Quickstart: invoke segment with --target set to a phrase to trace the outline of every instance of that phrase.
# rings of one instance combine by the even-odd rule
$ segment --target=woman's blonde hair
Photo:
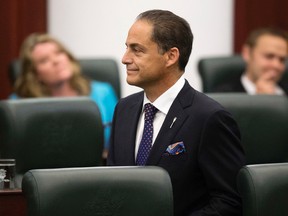
[[[90,91],[90,84],[89,80],[83,77],[81,73],[80,65],[76,59],[68,49],[56,39],[49,35],[44,33],[33,33],[25,39],[21,47],[20,53],[21,67],[21,71],[15,83],[15,93],[20,97],[42,97],[51,96],[46,86],[37,79],[37,74],[36,70],[31,54],[34,48],[37,44],[49,42],[55,43],[59,48],[63,52],[67,55],[71,62],[73,70],[72,76],[70,80],[70,84],[72,88],[76,90],[80,95],[89,95]]]

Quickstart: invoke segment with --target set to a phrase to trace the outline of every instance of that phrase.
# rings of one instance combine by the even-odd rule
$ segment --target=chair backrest
[[[90,216],[99,215],[136,216],[160,215],[173,216],[173,199],[171,182],[168,173],[163,169],[159,167],[95,167],[93,168],[81,168],[38,170],[31,170],[24,175],[22,186],[23,191],[27,201],[28,212],[28,216],[39,216],[43,215],[64,216],[77,216],[81,215]]]
[[[198,63],[198,71],[202,81],[202,86],[203,92],[209,93],[210,92],[217,92],[219,87],[227,83],[238,83],[242,74],[245,70],[246,64],[240,55],[232,55],[230,56],[222,56],[208,57],[200,59]],[[286,69],[282,78],[281,83],[288,85],[288,60],[286,63]]]
[[[97,166],[102,164],[103,139],[103,127],[100,113],[96,104],[88,98],[84,97],[75,97],[71,98],[54,98],[6,100],[0,101],[0,158],[12,158],[16,159],[16,183],[19,188],[24,173],[31,169],[46,168],[77,167]]]
[[[86,59],[82,58],[84,59],[79,59],[79,61],[83,74],[87,77],[93,80],[96,80],[110,83],[114,89],[116,94],[119,99],[121,96],[121,87],[120,74],[117,62],[114,59],[110,58],[94,58],[89,59],[89,58]],[[9,68],[9,77],[12,85],[15,81],[21,70],[20,61],[19,59],[15,59],[10,63]]]
[[[231,112],[237,122],[241,132],[243,145],[246,152],[247,164],[271,163],[288,162],[288,100],[286,96],[262,95],[250,95],[243,93],[209,93],[208,96],[214,99],[224,106],[227,110]]]
[[[279,216],[288,215],[288,163],[280,163],[276,164],[269,164],[249,165],[242,168],[241,169],[238,175],[237,182],[238,190],[242,197],[243,207],[243,216]]]
[[[114,89],[116,94],[118,98],[121,98],[121,89],[120,74],[117,62],[113,59],[109,58],[104,59],[98,58],[100,59],[79,59],[79,62],[82,69],[84,75],[93,80],[96,80],[110,83]]]

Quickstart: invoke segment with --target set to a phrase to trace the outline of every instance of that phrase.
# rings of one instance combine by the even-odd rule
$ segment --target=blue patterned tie
[[[144,107],[145,116],[145,120],[143,133],[139,148],[136,160],[136,164],[142,166],[144,166],[149,155],[150,151],[152,147],[153,131],[153,120],[155,115],[158,110],[158,109],[151,104],[150,103],[146,103]]]

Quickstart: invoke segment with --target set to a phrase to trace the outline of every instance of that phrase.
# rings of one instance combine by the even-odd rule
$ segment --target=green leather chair
[[[239,81],[242,74],[245,70],[246,65],[244,61],[240,55],[231,55],[229,56],[218,56],[201,58],[198,63],[198,70],[200,77],[202,81],[202,90],[206,93],[217,92],[218,87],[226,83],[231,83]],[[287,66],[283,77],[281,81],[287,85],[288,81],[288,61],[286,62]]]
[[[285,96],[263,95],[250,95],[243,93],[208,93],[207,95],[222,104],[227,110],[231,112],[238,124],[242,137],[242,141],[246,154],[247,164],[275,163],[284,162],[288,162],[288,98]]]
[[[268,164],[250,165],[243,167],[240,171],[238,175],[237,183],[238,189],[242,197],[243,205],[243,216],[281,216],[288,215],[288,163],[280,163],[276,164]]]
[[[96,80],[110,83],[114,89],[116,94],[119,99],[121,96],[121,89],[120,74],[117,62],[114,59],[110,58],[90,58],[84,59],[86,58],[80,58],[79,61],[83,74],[89,78],[93,80]],[[20,65],[20,61],[17,59],[15,59],[10,63],[9,68],[9,76],[12,86],[21,70]]]
[[[103,59],[105,58],[101,58],[97,59],[79,59],[80,65],[84,74],[85,75],[89,78],[93,80],[96,80],[110,83],[114,89],[116,94],[118,98],[121,98],[121,89],[120,74],[117,62],[113,59],[109,58]]]
[[[93,168],[75,168],[30,170],[24,176],[22,184],[22,188],[27,201],[28,216],[41,216],[45,215],[62,216],[78,216],[82,215],[89,216],[93,216],[97,215],[102,216],[110,215],[125,216],[156,216],[160,215],[173,216],[173,203],[172,188],[170,178],[167,172],[163,169],[159,167],[95,167]]]
[[[16,185],[20,188],[23,174],[31,169],[73,167],[78,167],[97,166],[102,165],[103,137],[103,129],[101,117],[98,107],[93,101],[85,97],[73,97],[65,98],[45,98],[9,100],[0,101],[0,158],[12,158],[16,159]]]

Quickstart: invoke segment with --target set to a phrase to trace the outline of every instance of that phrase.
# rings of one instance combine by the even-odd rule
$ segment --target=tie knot
[[[146,103],[144,106],[145,117],[145,121],[153,120],[155,115],[158,110],[156,107],[155,107],[150,103]]]

